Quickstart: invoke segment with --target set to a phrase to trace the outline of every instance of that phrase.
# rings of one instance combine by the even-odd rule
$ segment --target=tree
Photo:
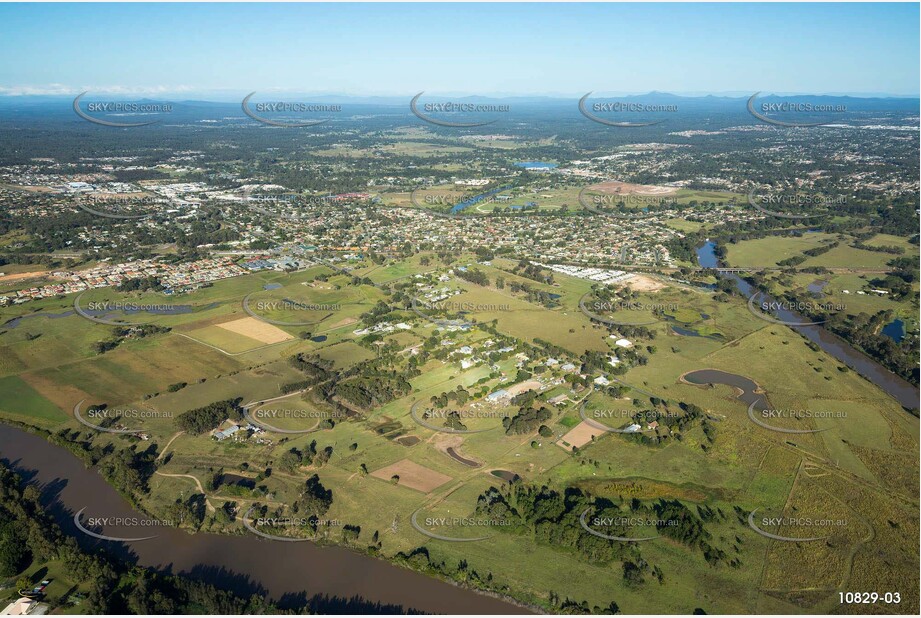
[[[209,491],[214,491],[218,488],[221,483],[223,479],[224,471],[222,467],[220,469],[211,474],[207,479],[206,484],[206,489]]]
[[[333,492],[325,488],[320,481],[319,476],[315,474],[306,481],[304,489],[301,495],[301,506],[305,512],[318,515],[324,515],[333,502]]]
[[[281,455],[278,461],[278,466],[283,470],[290,473],[295,471],[302,461],[302,456],[298,450],[294,448],[292,448]]]
[[[0,576],[5,577],[10,577],[22,571],[28,564],[30,560],[29,552],[26,546],[25,541],[16,530],[12,522],[6,522],[0,529]]]

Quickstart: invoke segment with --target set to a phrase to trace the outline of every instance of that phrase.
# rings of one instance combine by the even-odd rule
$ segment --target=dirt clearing
[[[256,340],[268,344],[272,344],[293,339],[293,337],[281,329],[252,317],[247,317],[228,322],[217,324],[218,327]]]
[[[387,481],[391,480],[395,475],[399,477],[398,484],[424,493],[428,493],[453,479],[453,478],[406,459],[404,459],[395,463],[372,472],[371,476]]]
[[[514,385],[508,388],[507,392],[513,397],[532,390],[540,390],[542,385],[539,381],[533,380],[529,380]]]
[[[607,194],[619,195],[667,196],[676,194],[679,189],[675,187],[667,187],[629,183],[618,181],[606,181],[589,187],[589,190]]]
[[[29,272],[6,274],[0,275],[0,282],[6,282],[41,277],[46,275],[51,271],[33,271]]]
[[[580,448],[591,442],[593,437],[598,437],[606,432],[593,426],[586,421],[582,421],[562,437],[556,444],[569,451],[574,447]]]
[[[632,290],[638,292],[654,292],[667,288],[666,284],[656,279],[649,276],[636,274],[626,281],[626,286]]]

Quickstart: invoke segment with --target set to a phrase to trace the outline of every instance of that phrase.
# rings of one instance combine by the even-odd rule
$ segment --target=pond
[[[526,169],[553,169],[559,166],[554,163],[543,162],[537,161],[527,161],[525,162],[517,162],[513,164],[517,167],[520,167]]]
[[[891,338],[895,342],[900,344],[906,334],[904,322],[900,319],[896,319],[883,327],[881,333]]]

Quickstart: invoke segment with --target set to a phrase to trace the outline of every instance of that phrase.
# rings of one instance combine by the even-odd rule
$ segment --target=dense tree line
[[[335,395],[363,409],[367,410],[407,395],[412,391],[412,386],[403,376],[393,375],[391,376],[357,377],[337,384],[334,389]]]
[[[590,533],[583,527],[580,519],[584,512],[594,513],[588,522],[597,517],[613,522],[604,534],[620,536],[646,536],[653,531],[699,551],[711,566],[726,565],[737,567],[741,565],[740,560],[715,546],[712,536],[705,528],[706,521],[723,521],[727,517],[721,510],[699,506],[697,514],[679,500],[660,499],[650,503],[635,498],[618,505],[605,498],[593,498],[577,488],[570,487],[561,492],[546,486],[538,486],[517,482],[501,488],[492,487],[478,497],[476,512],[479,516],[511,524],[498,528],[506,532],[533,536],[538,543],[576,553],[590,562],[604,564],[615,560],[631,566],[625,568],[624,576],[628,583],[635,583],[648,573],[663,581],[661,570],[645,562],[638,545],[614,541]],[[646,522],[640,535],[626,522],[639,520]]]
[[[225,420],[242,420],[242,411],[239,406],[241,399],[217,401],[205,406],[182,413],[176,419],[177,425],[183,430],[191,434],[201,434],[216,428]]]
[[[552,412],[544,406],[536,409],[532,408],[522,408],[515,416],[503,418],[503,425],[507,435],[533,433],[540,427],[543,422],[552,418]]]
[[[481,270],[474,268],[464,270],[458,269],[453,270],[455,275],[460,278],[480,286],[488,286],[490,283],[488,276]]]
[[[70,580],[90,588],[80,610],[90,614],[248,614],[281,613],[279,609],[259,596],[244,598],[210,585],[181,576],[164,574],[118,561],[99,550],[89,553],[82,551],[74,538],[64,534],[40,504],[40,493],[33,486],[24,484],[19,476],[0,463],[0,575],[10,577],[22,572],[31,563],[37,565],[60,560]],[[65,609],[69,600],[61,599]]]
[[[116,286],[117,290],[122,292],[143,291],[162,291],[163,287],[159,278],[151,276],[140,278],[126,279]]]
[[[165,327],[149,324],[143,324],[134,326],[121,326],[113,328],[112,337],[99,341],[93,343],[91,347],[97,354],[102,354],[117,347],[124,341],[128,339],[139,339],[158,334],[166,333],[171,331],[170,327]]]

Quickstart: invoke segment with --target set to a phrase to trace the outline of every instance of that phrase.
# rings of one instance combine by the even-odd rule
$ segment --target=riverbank
[[[43,437],[6,424],[0,424],[0,457],[41,490],[43,503],[65,533],[76,538],[82,547],[89,550],[104,548],[123,560],[167,572],[183,574],[241,594],[259,594],[282,602],[315,595],[400,606],[404,610],[437,613],[502,614],[534,613],[539,609],[524,606],[499,594],[476,591],[339,545],[325,545],[312,542],[272,544],[255,536],[196,533],[173,527],[157,527],[155,540],[114,543],[87,537],[74,523],[74,515],[85,508],[83,518],[121,518],[132,521],[156,519],[132,507],[101,475],[63,447],[53,444]],[[114,530],[124,537],[142,536],[126,528]],[[149,536],[151,527],[141,530]]]
[[[913,411],[916,416],[921,396],[919,389],[891,371],[863,352],[855,348],[839,337],[816,323],[806,325],[788,325],[788,327],[807,339],[831,356],[844,364],[894,398],[907,410]],[[715,250],[716,246],[714,242],[708,241],[697,249],[697,261],[702,268],[716,268],[720,266]],[[735,273],[718,273],[719,277],[731,280],[742,297],[749,298],[759,291]],[[783,318],[789,322],[809,322],[809,320],[791,311],[785,311]],[[763,301],[770,303],[773,299],[765,295]]]

